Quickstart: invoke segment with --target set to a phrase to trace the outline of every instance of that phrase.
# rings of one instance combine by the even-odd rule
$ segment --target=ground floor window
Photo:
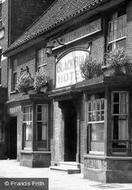
[[[48,106],[47,104],[43,104],[41,105],[37,105],[37,110],[36,114],[37,122],[37,148],[40,149],[47,149],[48,147]]]
[[[23,109],[23,142],[24,148],[32,148],[32,122],[33,124],[32,119],[32,111],[33,113],[32,108],[32,106],[24,106]]]
[[[128,148],[128,92],[124,91],[119,91],[121,92],[112,92],[112,151],[115,152],[126,152],[126,151]]]
[[[104,98],[93,98],[92,100],[88,101],[88,125],[89,141],[89,145],[88,147],[89,151],[96,152],[104,152]]]

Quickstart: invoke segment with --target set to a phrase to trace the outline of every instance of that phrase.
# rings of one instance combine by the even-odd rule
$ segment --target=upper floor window
[[[17,80],[17,59],[14,59],[12,63],[12,91],[16,90]]]
[[[108,47],[109,51],[111,51],[115,49],[116,48],[125,48],[126,46],[126,27],[127,23],[126,8],[124,7],[122,8],[118,11],[113,14],[112,15],[108,24]]]
[[[47,65],[47,61],[46,57],[47,59],[46,48],[42,48],[38,50],[37,53],[37,70],[40,70],[38,71],[43,72],[44,71],[44,67]]]

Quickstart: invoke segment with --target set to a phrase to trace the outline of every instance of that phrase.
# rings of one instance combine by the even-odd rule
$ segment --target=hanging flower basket
[[[48,78],[46,74],[45,73],[41,73],[37,72],[36,73],[34,81],[34,89],[38,92],[42,92],[46,93],[48,84]]]
[[[18,91],[18,92],[22,92],[26,93],[33,87],[33,83],[34,81],[31,76],[30,73],[28,73],[24,74],[26,73],[22,74],[19,78],[17,83],[17,87],[16,87]]]
[[[125,51],[123,48],[118,48],[112,51],[113,52],[106,53],[105,57],[106,63],[106,65],[111,67],[114,71],[114,74],[117,75],[121,75],[128,74],[132,73],[132,67],[131,63],[130,63]]]

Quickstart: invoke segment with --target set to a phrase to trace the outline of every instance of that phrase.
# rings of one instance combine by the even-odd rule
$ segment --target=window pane
[[[46,56],[46,50],[47,49],[43,48],[39,50],[38,49],[37,56],[37,66],[40,67],[42,65],[46,65],[47,63],[46,64],[47,59],[46,61],[47,56],[46,58],[47,54]]]
[[[37,107],[37,112],[42,112],[42,107],[43,106],[39,105]]]
[[[13,88],[12,86],[13,90],[15,90],[17,83],[17,73],[13,73]]]
[[[100,121],[104,120],[104,99],[97,99],[93,101],[89,101],[88,104],[88,122],[96,121]],[[92,111],[89,111],[90,110]]]
[[[113,138],[112,147],[114,152],[126,152],[127,148],[128,134],[128,101],[128,92],[116,92],[118,93],[113,93],[113,101],[116,101],[114,102],[113,103]],[[119,103],[114,103],[117,102]]]
[[[119,17],[115,19],[114,19],[109,22],[109,42],[114,41],[112,40],[116,40],[118,39],[126,36],[126,23],[127,23],[126,19],[126,15],[124,15]]]
[[[38,137],[38,141],[37,145],[38,143],[38,148],[47,148],[47,139],[48,141],[47,136],[47,125],[42,124],[44,123],[39,122],[37,123]]]
[[[114,102],[118,103],[119,101],[119,93],[114,93]]]
[[[116,42],[116,46],[117,48],[121,48],[125,49],[126,47],[126,39],[121,40]]]
[[[127,127],[127,120],[119,120],[119,140],[128,140],[128,136]]]
[[[26,140],[31,141],[32,139],[32,128],[31,124],[27,124],[26,127]]]
[[[89,112],[88,115],[88,122],[91,122],[92,120],[92,112]]]
[[[120,113],[123,114],[127,114],[128,107],[127,94],[125,93],[121,93],[120,96]]]
[[[24,136],[23,141],[24,139],[23,145],[24,143],[24,148],[26,147],[31,148],[32,144],[32,106],[26,106],[24,107],[23,108],[23,138]]]
[[[104,110],[104,99],[102,99],[101,102],[101,110]]]
[[[119,127],[118,124],[118,116],[114,116],[113,125],[113,139],[118,139],[119,134],[117,133],[119,133],[118,128]]]
[[[104,111],[101,111],[101,121],[105,120],[104,119]]]
[[[119,114],[119,104],[114,104],[114,108],[113,113],[115,114]]]
[[[42,121],[42,114],[40,113],[37,114],[37,119],[38,121]]]
[[[97,104],[97,110],[100,110],[100,101],[98,99]]]
[[[37,127],[38,133],[38,141],[41,141],[42,139],[42,123],[40,122],[41,123],[37,123],[38,129]]]
[[[47,122],[48,120],[48,113],[47,106],[43,105],[42,110],[42,120],[43,122]]]
[[[13,60],[13,72],[16,71],[17,71],[17,59]]]
[[[91,111],[92,110],[92,106],[90,101],[88,104],[88,111]]]
[[[47,127],[48,121],[48,106],[46,105],[38,105],[37,108],[37,121],[40,121],[38,122],[37,123],[37,138],[38,136],[37,147],[40,148],[47,148],[48,140],[47,142],[48,138],[47,128],[48,126]]]
[[[91,126],[91,140],[94,141],[104,141],[104,123],[93,123]]]
[[[42,128],[42,140],[47,140],[47,125],[44,125],[43,123]]]
[[[1,83],[1,67],[0,69],[0,85]]]

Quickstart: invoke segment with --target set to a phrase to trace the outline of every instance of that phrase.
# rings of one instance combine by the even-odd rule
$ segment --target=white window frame
[[[126,35],[127,21],[127,15],[125,14],[123,15],[118,17],[116,16],[116,18],[112,19],[109,21],[108,30],[108,46],[112,45],[112,47],[113,45],[112,50],[116,48],[117,47],[116,43],[122,40],[125,40],[126,39]],[[112,24],[114,28],[115,27],[114,24],[114,22],[117,22],[118,23],[121,18],[123,20],[124,17],[126,22],[125,25],[126,26],[121,28],[123,32],[123,36],[122,34],[121,36],[114,39],[110,40],[110,27],[111,29],[110,25]],[[118,28],[118,24],[116,25],[117,29],[115,30],[113,30],[113,35],[114,37],[114,33],[117,32],[116,35],[117,35],[120,28]],[[116,13],[114,14],[116,15]]]
[[[38,139],[38,121],[40,123],[44,123],[45,126],[46,124],[46,138],[47,144],[46,142],[47,146],[45,147],[40,148],[42,147],[38,147],[38,145],[37,144],[37,149],[40,150],[48,150],[49,144],[49,137],[48,133],[49,135],[48,129],[49,131],[49,123],[48,119],[49,115],[49,108],[48,104],[37,104],[36,107],[36,134],[37,142],[39,142]],[[37,110],[38,106],[45,106],[47,111],[47,122],[45,122],[42,120],[38,120],[37,117],[38,111]],[[43,141],[44,140],[40,141],[43,142]],[[41,113],[43,112],[38,112]]]
[[[91,113],[94,112],[100,112],[100,119],[101,117],[101,112],[105,112],[105,99],[103,98],[97,98],[99,99],[89,100],[87,103],[87,110],[88,124],[89,138],[89,146],[88,150],[89,148],[89,153],[94,154],[104,154],[104,151],[96,151],[90,150],[91,144],[91,132],[92,132],[90,128],[89,130],[89,124],[92,124],[90,125],[97,123],[95,124],[99,124],[103,123],[104,125],[105,122],[105,113],[104,116],[103,115],[104,119],[103,120],[89,121],[89,113],[93,114]],[[104,109],[101,109],[97,110],[97,109],[93,111],[89,111],[89,110],[88,106],[89,108],[89,103],[95,102],[93,101],[100,101],[100,108],[101,106],[101,101],[103,101],[104,107]],[[104,126],[105,128],[105,125]]]
[[[24,149],[30,148],[26,146],[26,142],[28,141],[32,141],[33,140],[29,140],[28,137],[27,130],[28,130],[27,126],[29,126],[33,127],[33,109],[32,105],[25,105],[27,106],[23,106],[23,134],[24,132],[23,136],[26,138],[22,140],[24,140],[23,144],[24,142]],[[27,115],[28,115],[29,120],[24,120],[24,116]],[[24,110],[25,108],[29,108],[29,112],[25,113]],[[24,123],[26,125],[26,129],[24,129],[25,125],[24,127]],[[30,115],[31,113],[31,117],[30,119]]]
[[[111,96],[111,108],[112,122],[112,132],[111,130],[112,134],[112,144],[114,140],[113,134],[114,126],[113,117],[115,116],[119,116],[123,117],[123,116],[127,118],[126,120],[127,124],[126,129],[127,127],[127,133],[128,139],[126,141],[130,140],[129,139],[128,127],[129,115],[129,92],[127,91],[112,91]],[[114,97],[114,93],[119,93],[119,112],[120,110],[120,94],[122,93],[126,93],[127,97],[126,96],[127,100],[126,104],[128,105],[126,105],[127,107],[127,111],[126,115],[124,112],[124,114],[120,113],[114,113],[114,104],[115,104],[113,99]],[[113,151],[113,146],[112,149],[112,154],[126,154],[127,152],[128,151],[124,152],[123,151],[121,152],[117,151]],[[121,141],[120,139],[119,141]],[[118,142],[118,139],[117,140]]]

